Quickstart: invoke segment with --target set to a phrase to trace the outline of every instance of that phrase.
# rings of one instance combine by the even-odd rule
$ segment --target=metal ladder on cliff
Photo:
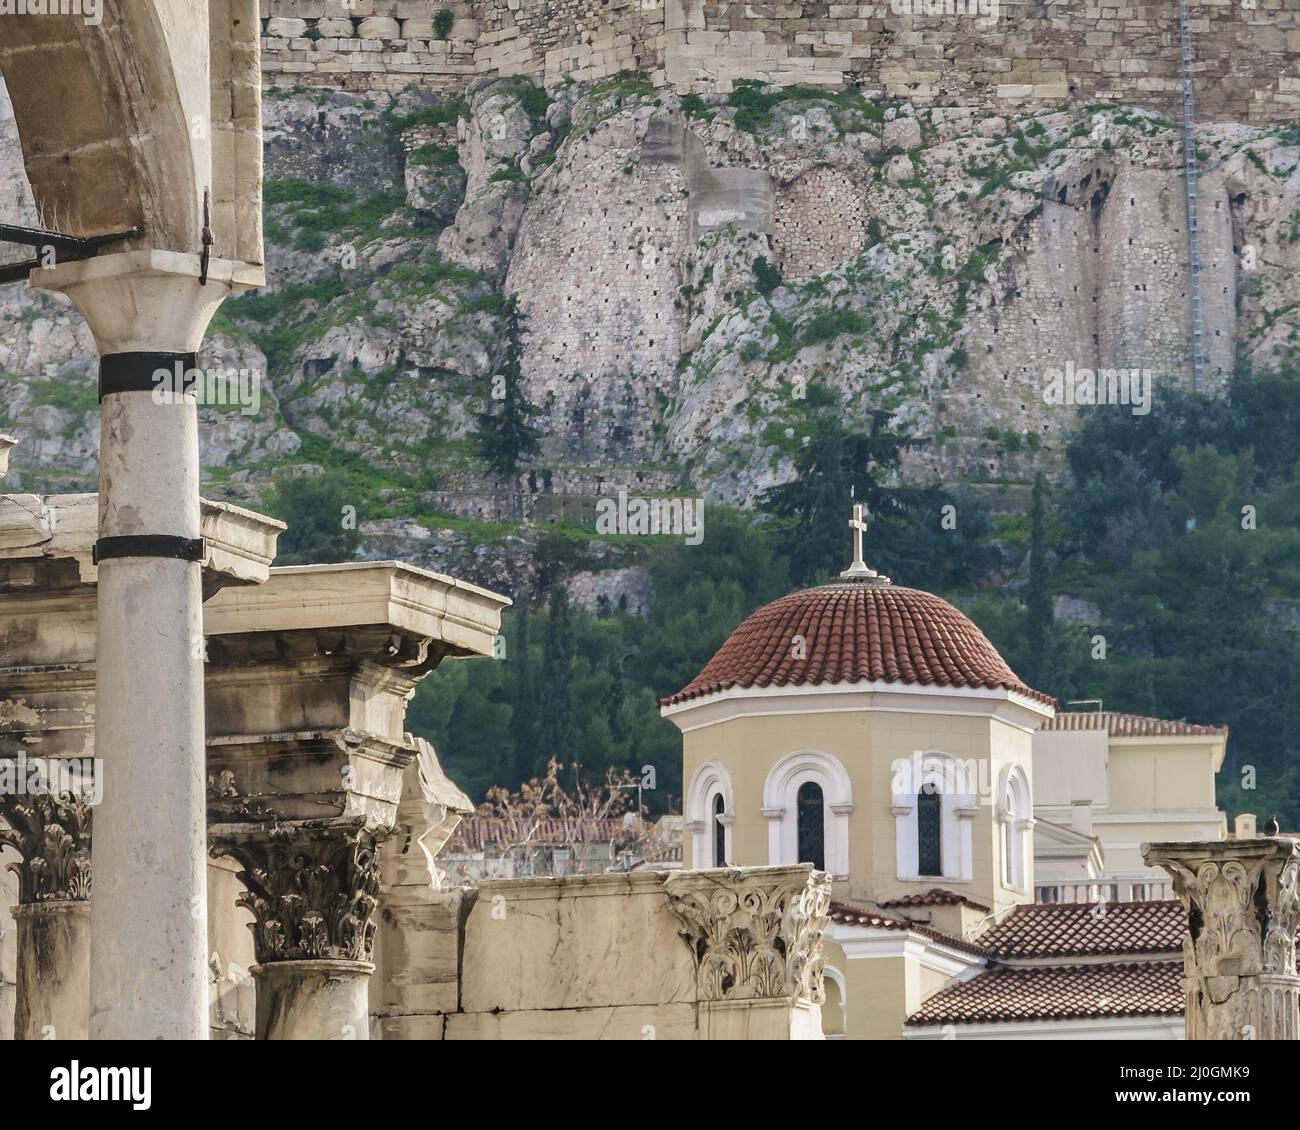
[[[1189,244],[1189,287],[1191,304],[1193,380],[1193,391],[1201,391],[1206,360],[1204,350],[1204,328],[1201,287],[1201,268],[1198,211],[1198,195],[1199,173],[1196,143],[1191,41],[1188,6],[1186,0],[1180,0],[1179,5],[1185,172]]]

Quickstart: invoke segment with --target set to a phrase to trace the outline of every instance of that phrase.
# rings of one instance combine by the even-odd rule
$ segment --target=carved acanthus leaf
[[[695,958],[699,999],[710,1001],[787,997],[823,1003],[822,934],[828,921],[830,879],[805,868],[771,870],[684,872],[671,876],[666,883],[670,907],[685,926],[680,933]]]
[[[372,919],[380,891],[379,865],[375,839],[353,827],[280,825],[232,836],[213,846],[213,852],[230,855],[242,865],[241,879],[245,887],[238,904],[252,911],[256,958],[261,964],[298,959],[370,960],[376,926]]]
[[[71,795],[45,792],[28,795],[0,794],[0,817],[8,827],[0,827],[0,845],[14,849],[20,856],[20,862],[8,864],[7,869],[18,876],[20,905],[59,900],[89,900],[91,891],[91,865],[90,848],[91,806],[84,800]]]

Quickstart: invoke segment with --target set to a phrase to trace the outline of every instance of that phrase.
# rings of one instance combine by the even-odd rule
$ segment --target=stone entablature
[[[747,4],[710,0],[423,0],[263,0],[263,72],[268,83],[328,85],[350,90],[395,91],[414,85],[458,94],[480,77],[522,75],[547,83],[597,81],[634,69],[678,91],[728,91],[740,79],[829,87],[859,84],[922,104],[1011,105],[1060,102],[1070,97],[1131,103],[1174,114],[1181,102],[1178,10],[1175,4],[1108,0],[1086,6],[1057,4],[1047,12],[1027,0],[1002,0],[998,18],[896,15],[902,3],[846,4],[817,3]],[[1199,112],[1206,119],[1264,122],[1293,116],[1300,107],[1300,14],[1284,0],[1260,0],[1256,6],[1209,2],[1190,5]]]

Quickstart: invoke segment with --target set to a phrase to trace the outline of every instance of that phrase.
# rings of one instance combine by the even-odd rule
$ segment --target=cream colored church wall
[[[929,967],[915,955],[903,953],[903,934],[896,936],[899,953],[887,952],[880,955],[848,957],[841,945],[828,937],[824,943],[825,963],[840,975],[845,985],[845,1038],[853,1040],[901,1040],[904,1021],[933,995],[951,983],[951,972]]]
[[[774,765],[793,751],[815,749],[832,755],[842,763],[852,782],[853,811],[849,818],[849,880],[835,882],[836,897],[862,900],[908,894],[942,885],[1001,908],[1030,898],[1028,891],[1010,891],[1000,885],[1000,832],[994,820],[993,793],[1004,767],[1011,762],[1022,767],[1032,786],[1032,734],[989,716],[871,710],[809,712],[806,698],[798,695],[795,713],[736,718],[683,733],[684,779],[687,788],[702,764],[721,764],[731,779],[734,810],[729,864],[752,866],[778,862],[769,858],[769,820],[762,815],[765,782]],[[982,794],[972,824],[971,880],[926,878],[910,881],[898,879],[896,822],[891,806],[894,766],[926,751],[938,751],[973,764]],[[686,867],[701,866],[694,856],[694,836],[686,832],[684,848]],[[923,706],[933,702],[926,696],[917,696]],[[1026,873],[1032,876],[1032,856]]]
[[[1110,743],[1111,811],[1183,810],[1215,807],[1214,747],[1209,744],[1152,739],[1130,742],[1112,739]]]
[[[853,1040],[899,1039],[903,1022],[908,1014],[907,963],[903,955],[847,959],[839,945],[828,939],[824,943],[825,962],[841,973],[845,984],[845,1038]]]
[[[732,827],[732,858],[726,862],[739,866],[758,866],[777,862],[769,859],[769,822],[762,816],[764,786],[770,769],[784,756],[797,750],[817,749],[838,758],[852,778],[855,809],[850,822],[850,874],[864,874],[870,870],[870,844],[864,830],[870,825],[865,815],[872,807],[873,778],[869,772],[870,738],[865,714],[857,712],[740,717],[683,734],[684,781],[689,783],[699,766],[710,761],[725,767],[732,781],[735,821]],[[689,868],[702,866],[693,856],[693,836],[686,835],[684,861]]]

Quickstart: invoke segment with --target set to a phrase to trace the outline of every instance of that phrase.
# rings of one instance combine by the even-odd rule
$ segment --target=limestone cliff
[[[1076,101],[1010,118],[971,108],[924,108],[882,95],[741,87],[729,94],[679,96],[628,74],[596,85],[565,84],[546,94],[520,78],[483,82],[461,102],[411,90],[391,98],[295,89],[266,98],[268,290],[229,302],[214,325],[204,364],[264,373],[257,411],[203,408],[207,494],[257,504],[278,474],[342,474],[356,491],[367,555],[396,555],[499,584],[528,552],[535,533],[512,536],[521,519],[554,519],[579,534],[568,564],[593,600],[607,570],[628,565],[629,550],[594,537],[594,500],[617,491],[682,490],[749,506],[763,487],[786,479],[814,407],[833,399],[848,422],[886,406],[930,442],[908,472],[950,479],[1016,481],[1055,461],[1076,412],[1044,401],[1046,373],[1063,367],[1147,369],[1156,383],[1190,381],[1186,221],[1179,130],[1150,111]],[[1209,385],[1219,389],[1237,364],[1276,365],[1295,349],[1300,261],[1300,131],[1221,123],[1202,126],[1201,238]],[[62,300],[12,286],[0,293],[0,429],[20,436],[9,484],[32,490],[92,488],[98,443],[91,344],[80,320]],[[525,382],[545,443],[537,465],[509,484],[485,474],[472,440],[475,416],[487,406],[507,295],[526,314]],[[0,171],[8,216],[33,221],[11,119],[0,120]]]

